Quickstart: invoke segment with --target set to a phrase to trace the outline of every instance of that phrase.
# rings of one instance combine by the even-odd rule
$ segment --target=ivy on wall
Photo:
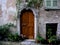
[[[20,6],[21,0],[16,0],[18,6],[19,4]]]
[[[43,0],[31,0],[27,1],[27,6],[30,7],[35,7],[36,8],[41,6]],[[21,1],[22,0],[17,0],[17,5],[20,5]]]
[[[42,0],[32,0],[28,1],[28,4],[26,4],[30,7],[32,6],[36,7],[36,8],[41,6],[42,2]]]

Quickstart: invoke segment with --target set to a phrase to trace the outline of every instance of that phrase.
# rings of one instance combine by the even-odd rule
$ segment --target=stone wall
[[[16,22],[17,14],[16,1],[17,0],[0,0],[0,25],[7,24],[7,23],[11,23],[15,25],[15,27],[17,23]],[[16,33],[16,28],[14,30]]]
[[[48,11],[44,9],[44,7],[40,8],[40,16],[39,21],[40,33],[42,36],[42,37],[46,38],[46,24],[49,23],[58,23],[57,32],[57,36],[59,39],[60,33],[60,10],[48,10]]]
[[[11,23],[15,23],[13,21],[15,21],[13,18],[14,18],[14,16],[16,16],[17,15],[17,11],[16,11],[16,0],[0,0],[0,18],[3,18],[2,20],[3,20],[3,24],[8,23],[9,22],[10,23],[11,22]],[[1,22],[1,21],[0,21]],[[1,23],[0,24],[1,24]]]
[[[16,28],[13,28],[11,29],[12,30],[12,32],[17,32],[17,30],[20,30],[19,28],[20,28],[19,26],[21,25],[20,25],[16,23],[17,20],[16,20],[16,17],[17,17],[17,8],[16,8],[16,0],[0,0],[0,25],[6,24],[6,23],[12,23],[15,25],[17,24],[17,26],[18,28],[16,29]],[[39,17],[39,30],[40,30],[40,33],[42,37],[46,38],[46,23],[58,23],[58,27],[57,27],[57,35],[59,37],[60,34],[60,10],[49,10],[49,11],[47,11],[45,10],[44,6],[40,8],[40,12],[39,15],[41,16]],[[25,1],[22,1],[22,3]],[[22,6],[20,6],[20,9]],[[23,4],[22,4],[23,5]],[[19,21],[18,21],[19,22]],[[18,31],[19,32],[19,31]]]

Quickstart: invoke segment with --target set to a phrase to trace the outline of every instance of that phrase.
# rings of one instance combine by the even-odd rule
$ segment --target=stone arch
[[[20,34],[20,17],[19,16],[20,16],[22,11],[25,10],[29,10],[33,12],[34,16],[34,39],[36,39],[38,27],[38,22],[37,24],[38,20],[38,10],[37,9],[29,8],[24,8],[19,11],[19,15],[17,16],[19,17],[17,21],[17,27],[19,36]]]

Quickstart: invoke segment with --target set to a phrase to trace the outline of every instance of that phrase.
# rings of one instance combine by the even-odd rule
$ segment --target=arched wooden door
[[[34,16],[32,11],[26,10],[28,11],[25,11],[21,14],[20,19],[20,21],[21,33],[22,34],[28,38],[29,39],[33,39],[34,37]]]

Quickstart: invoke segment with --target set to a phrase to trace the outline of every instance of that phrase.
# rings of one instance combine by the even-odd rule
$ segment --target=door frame
[[[22,10],[26,9],[26,10],[30,9],[33,13],[34,17],[34,38],[35,40],[37,36],[38,26],[38,16],[39,18],[38,14],[38,10],[33,8],[24,8],[18,11],[18,13],[17,18],[18,16],[17,23],[17,28],[19,36],[20,34],[20,17]]]

